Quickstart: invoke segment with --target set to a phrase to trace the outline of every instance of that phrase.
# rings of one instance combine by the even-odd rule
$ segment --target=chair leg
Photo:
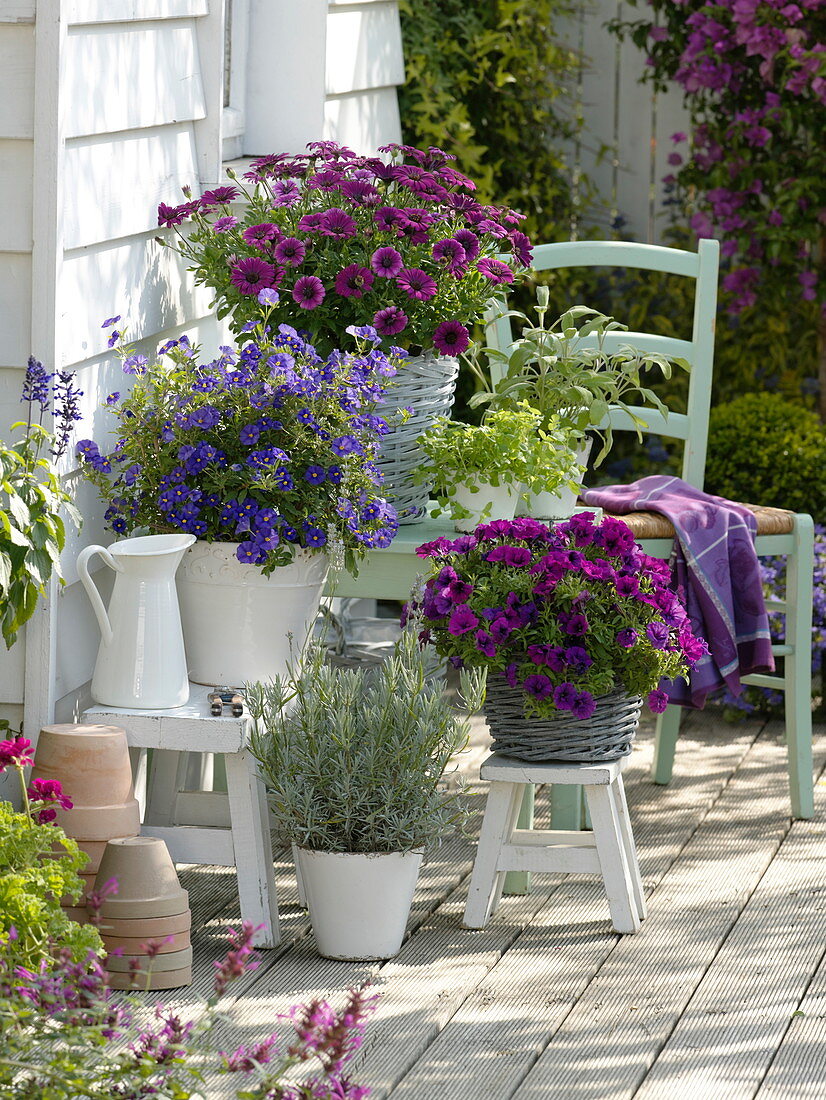
[[[485,927],[501,896],[506,873],[497,870],[502,845],[510,839],[517,819],[522,801],[523,784],[495,781],[491,782],[470,882],[463,923],[466,928],[481,928]]]
[[[551,793],[551,819],[550,828],[554,830],[575,831],[585,827],[585,805],[582,786],[576,785],[563,785],[557,784],[552,786]]]
[[[535,789],[534,784],[525,784],[516,827],[521,829],[532,830],[534,825]],[[506,873],[502,893],[507,896],[524,896],[530,894],[530,872],[524,871],[511,871]]]
[[[613,784],[587,786],[585,790],[594,829],[594,836],[613,925],[616,931],[623,934],[634,934],[640,929],[640,919],[631,872],[622,835],[620,813]]]
[[[613,787],[615,793],[620,825],[620,831],[626,855],[637,911],[641,920],[646,918],[647,910],[643,885],[639,869],[638,859],[632,831],[622,776],[619,777]]]
[[[663,713],[658,716],[656,729],[654,757],[652,767],[652,777],[654,784],[667,785],[672,777],[674,758],[681,717],[682,708],[675,705],[669,705]]]
[[[795,550],[787,559],[786,616],[786,644],[792,647],[793,653],[784,658],[785,712],[788,764],[792,817],[797,818],[811,818],[814,812],[813,797],[812,721],[811,706],[811,644],[814,558],[812,517],[798,514],[795,518]]]

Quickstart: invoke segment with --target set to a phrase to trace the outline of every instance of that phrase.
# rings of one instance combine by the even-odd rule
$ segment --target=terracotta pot
[[[133,798],[132,776],[125,731],[117,726],[58,724],[43,727],[38,740],[32,776],[59,780],[65,793],[77,807],[94,807],[125,803]]]
[[[64,914],[70,919],[79,924],[86,924],[89,920],[89,912],[85,906],[80,906],[69,905],[62,906]]]
[[[124,957],[129,958],[146,954],[146,944],[153,941],[159,944],[159,954],[167,954],[183,950],[191,946],[190,933],[186,931],[168,935],[163,937],[147,933],[145,937],[123,937],[102,932],[102,940],[107,952],[122,951]],[[152,921],[146,920],[146,926],[152,925]]]
[[[139,836],[112,840],[107,846],[97,874],[97,887],[101,886],[112,877],[118,880],[118,894],[105,898],[101,910],[101,917],[137,918],[173,916],[184,912],[188,907],[188,894],[181,887],[171,858],[164,842],[156,837]]]
[[[129,973],[109,972],[109,987],[114,990],[132,990],[136,992],[174,989],[192,985],[192,968],[190,966],[174,971],[154,971],[150,973],[148,979],[145,974],[138,975],[134,985]]]
[[[144,954],[129,956],[125,953],[121,955],[108,955],[105,965],[109,973],[125,973],[129,971],[131,960],[137,959],[143,972],[148,971],[152,974],[179,970],[192,965],[192,946],[164,954],[160,954],[153,958]]]
[[[67,835],[83,842],[105,843],[114,838],[136,837],[140,830],[140,813],[137,800],[133,797],[122,803],[111,805],[85,806],[76,806],[71,810],[65,811],[57,810],[57,823]]]
[[[129,919],[109,918],[103,919],[100,927],[102,935],[106,937],[136,939],[144,943],[148,939],[160,939],[168,935],[175,935],[189,931],[191,927],[191,911],[187,908],[181,913],[167,917]]]

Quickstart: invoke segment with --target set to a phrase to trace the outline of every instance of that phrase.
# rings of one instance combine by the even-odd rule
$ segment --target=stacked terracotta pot
[[[66,896],[62,902],[69,916],[83,923],[87,915],[85,896],[92,888],[108,841],[117,837],[135,837],[140,831],[139,807],[134,795],[127,740],[124,730],[115,726],[72,724],[57,724],[44,727],[39,735],[32,776],[58,780],[74,807],[69,811],[57,810],[57,823],[88,856],[88,862],[80,873],[87,889],[78,901]]]
[[[105,964],[110,976],[110,986],[115,989],[164,990],[189,985],[192,979],[192,950],[190,940],[191,915],[186,891],[182,889],[166,845],[160,838],[141,836],[113,840],[108,843],[100,863],[96,881],[97,890],[113,877],[118,882],[118,893],[105,897],[100,912],[100,930],[104,945],[109,953]],[[149,943],[154,944],[152,955],[146,950]]]

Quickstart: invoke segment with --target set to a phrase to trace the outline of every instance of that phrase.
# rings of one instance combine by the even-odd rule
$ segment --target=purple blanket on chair
[[[677,535],[674,574],[676,585],[684,590],[686,609],[694,632],[705,639],[711,651],[692,668],[688,686],[681,680],[668,687],[671,702],[701,708],[709,694],[726,685],[735,696],[743,691],[739,676],[761,671],[773,671],[774,666],[759,564],[754,546],[757,519],[745,507],[705,493],[678,478],[653,475],[626,486],[608,486],[587,490],[581,495],[585,503],[616,514],[638,511],[661,512],[672,524]]]

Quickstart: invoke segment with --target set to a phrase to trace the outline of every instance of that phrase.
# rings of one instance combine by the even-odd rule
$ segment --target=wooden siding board
[[[34,25],[3,22],[0,26],[0,102],[3,106],[0,116],[0,138],[32,138],[34,129]]]
[[[0,11],[0,25],[6,24],[27,23],[33,22],[35,17],[35,0],[5,0]]]
[[[331,8],[328,16],[326,66],[326,91],[328,95],[402,84],[405,78],[400,23],[397,4],[389,2],[358,6],[353,8]]]
[[[391,87],[327,98],[325,105],[324,137],[342,143],[364,155],[374,155],[379,145],[401,141],[401,128],[396,88]]]
[[[127,22],[170,19],[205,16],[209,13],[208,0],[71,0],[68,6],[67,19],[69,25],[82,24]]]
[[[5,212],[0,224],[0,252],[30,252],[32,247],[33,181],[33,145],[30,140],[0,139],[0,201]]]
[[[63,88],[67,105],[66,138],[115,132],[204,118],[206,111],[199,62],[196,30],[193,23],[125,24],[121,26],[86,26],[72,29],[67,37]],[[96,73],[95,86],[100,89],[99,94],[90,94],[89,73]]]
[[[30,329],[32,309],[32,260],[30,255],[22,253],[0,253],[0,362],[24,366],[29,354],[33,352],[43,358],[48,358],[48,349],[32,348],[30,338]]]
[[[64,219],[65,247],[70,250],[86,245],[113,240],[156,229],[158,203],[174,204],[183,201],[181,187],[191,185],[194,194],[199,194],[197,156],[192,125],[185,123],[131,134],[75,139],[67,144],[65,159],[66,178]]]

